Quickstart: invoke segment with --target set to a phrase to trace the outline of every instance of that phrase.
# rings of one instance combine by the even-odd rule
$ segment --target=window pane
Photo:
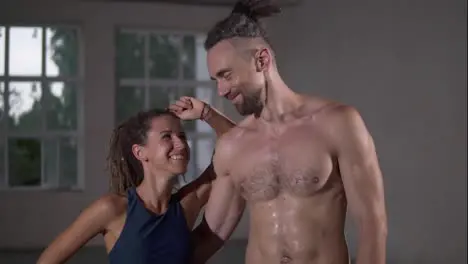
[[[78,172],[77,161],[77,143],[75,138],[71,138],[61,137],[63,138],[48,139],[44,141],[44,152],[45,156],[44,173],[45,171],[44,180],[46,186],[53,186],[72,187],[77,185]]]
[[[149,108],[155,108],[164,109],[168,107],[170,103],[174,102],[176,100],[177,96],[177,88],[175,87],[151,87],[149,91],[149,95],[150,99]]]
[[[175,99],[178,99],[183,96],[196,97],[195,94],[195,89],[191,87],[179,87],[178,89],[178,93]],[[194,132],[195,130],[196,125],[195,120],[191,120],[189,121],[183,121],[183,126],[186,132],[189,133]]]
[[[207,60],[207,53],[204,47],[204,43],[206,36],[204,35],[197,35],[196,38],[196,51],[195,55],[196,75],[196,80],[205,81],[210,80],[210,76],[208,71]]]
[[[195,92],[193,88],[185,87],[151,87],[149,91],[150,101],[149,108],[155,108],[164,109],[168,107],[172,103],[173,103],[181,97],[186,96],[195,97]],[[195,131],[195,121],[183,121],[183,126],[186,132],[191,132]]]
[[[210,138],[205,138],[201,139],[198,139],[196,143],[197,147],[196,162],[197,163],[199,172],[201,172],[206,169],[211,162],[212,157],[214,148],[214,140]]]
[[[211,105],[212,107],[214,104],[213,95],[215,90],[211,87],[198,87],[196,88],[195,89],[195,98],[196,98],[205,102]],[[213,133],[213,129],[205,122],[200,120],[196,120],[196,131],[199,132],[209,133]]]
[[[144,109],[145,94],[145,90],[141,87],[127,86],[122,86],[117,88],[116,93],[116,120],[118,124],[123,121],[129,117]]]
[[[42,72],[42,28],[38,27],[11,27],[9,30],[9,53],[9,75],[26,76],[40,76]]]
[[[184,174],[185,182],[190,182],[198,176],[197,174],[196,157],[194,150],[194,141],[192,140],[188,140],[188,144],[190,148],[190,160],[188,165],[187,172]]]
[[[8,113],[9,119],[9,128],[15,130],[33,131],[41,129],[41,105],[42,91],[40,83],[36,82],[11,82],[8,87],[9,89],[9,109]]]
[[[43,141],[43,149],[45,157],[44,162],[44,184],[47,186],[58,186],[59,177],[58,173],[59,169],[59,145],[57,140],[51,139],[47,139]]]
[[[76,186],[78,178],[78,163],[77,165],[78,157],[78,153],[77,140],[74,138],[61,138],[60,141],[59,155],[60,157],[60,173],[59,186]]]
[[[2,123],[4,119],[5,107],[5,99],[4,95],[5,91],[5,87],[3,82],[0,82],[0,130],[3,126],[2,127]]]
[[[150,78],[160,78],[177,79],[179,75],[179,48],[181,44],[181,37],[174,35],[151,35],[150,38]]]
[[[46,107],[47,107],[47,114],[46,125],[48,130],[73,130],[77,128],[77,92],[75,83],[63,82],[52,82],[47,84],[44,88],[48,90],[48,95]]]
[[[46,29],[46,75],[50,77],[61,76],[76,76],[77,74],[79,49],[78,48],[78,33],[76,29],[63,27],[50,27]]]
[[[5,74],[4,70],[5,72],[5,27],[0,26],[0,76],[4,75]]]
[[[41,183],[41,144],[39,140],[35,139],[9,139],[8,143],[9,179],[9,186],[39,186]]]
[[[205,81],[210,80],[210,78],[207,66],[207,55],[206,51],[204,47],[205,35],[192,35],[184,37],[182,53],[181,60],[183,64],[183,75],[184,79],[196,80],[201,81]]]
[[[191,35],[188,35],[183,37],[183,47],[181,53],[181,57],[180,59],[182,63],[183,67],[183,78],[193,80],[195,77],[195,71],[196,67],[195,58],[195,54],[196,50],[195,45],[195,36]]]
[[[143,34],[134,33],[118,32],[116,36],[116,58],[117,74],[116,72],[118,78],[144,78],[144,60],[145,56],[144,51],[144,39],[145,39]]]
[[[5,150],[6,152],[5,145],[5,141],[4,143],[5,138],[4,137],[0,137],[0,187],[3,187],[5,184],[6,167],[5,164]]]

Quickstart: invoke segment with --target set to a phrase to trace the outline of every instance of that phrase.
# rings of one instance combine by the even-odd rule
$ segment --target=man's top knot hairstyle
[[[253,20],[257,22],[259,18],[268,17],[272,15],[280,12],[280,8],[272,3],[271,1],[266,0],[239,0],[235,5],[231,13],[231,15],[239,14],[244,15]]]
[[[239,0],[235,5],[230,15],[224,19],[215,24],[215,26],[209,31],[204,45],[206,50],[210,49],[218,43],[223,40],[239,37],[244,38],[263,38],[268,43],[268,37],[266,31],[258,19],[271,16],[280,12],[281,10],[278,6],[273,3],[273,0]]]

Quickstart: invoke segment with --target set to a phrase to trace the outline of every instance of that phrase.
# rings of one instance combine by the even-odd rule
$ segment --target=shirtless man
[[[356,264],[385,264],[387,227],[383,182],[373,141],[361,117],[355,108],[317,97],[311,97],[295,93],[284,83],[277,69],[273,50],[258,19],[279,12],[278,8],[263,0],[239,1],[230,15],[215,25],[208,35],[205,45],[208,52],[208,65],[211,76],[216,80],[219,94],[232,102],[240,114],[247,117],[218,141],[213,160],[217,176],[206,208],[204,221],[197,230],[201,237],[207,234],[207,228],[222,241],[228,239],[238,222],[246,203],[250,210],[250,228],[246,258],[246,264],[272,264],[276,263],[313,264],[344,264],[350,262],[344,231],[346,212],[348,208],[358,229],[359,238]],[[205,252],[197,251],[195,256],[202,259],[222,243],[206,243]]]

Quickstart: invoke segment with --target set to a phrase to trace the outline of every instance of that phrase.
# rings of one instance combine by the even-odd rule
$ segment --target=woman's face
[[[187,140],[180,121],[177,117],[168,114],[153,118],[151,122],[151,126],[146,135],[147,139],[145,145],[134,145],[133,148],[134,155],[141,161],[144,167],[146,166],[150,171],[155,172],[164,173],[171,177],[186,173],[190,157],[190,149],[188,145]]]

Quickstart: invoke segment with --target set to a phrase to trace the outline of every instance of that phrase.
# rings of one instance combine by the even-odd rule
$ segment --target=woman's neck
[[[156,213],[163,213],[167,210],[170,198],[171,198],[173,186],[171,178],[167,177],[149,176],[149,174],[147,178],[146,174],[143,180],[136,190],[138,194],[143,201],[146,207],[150,210]]]

